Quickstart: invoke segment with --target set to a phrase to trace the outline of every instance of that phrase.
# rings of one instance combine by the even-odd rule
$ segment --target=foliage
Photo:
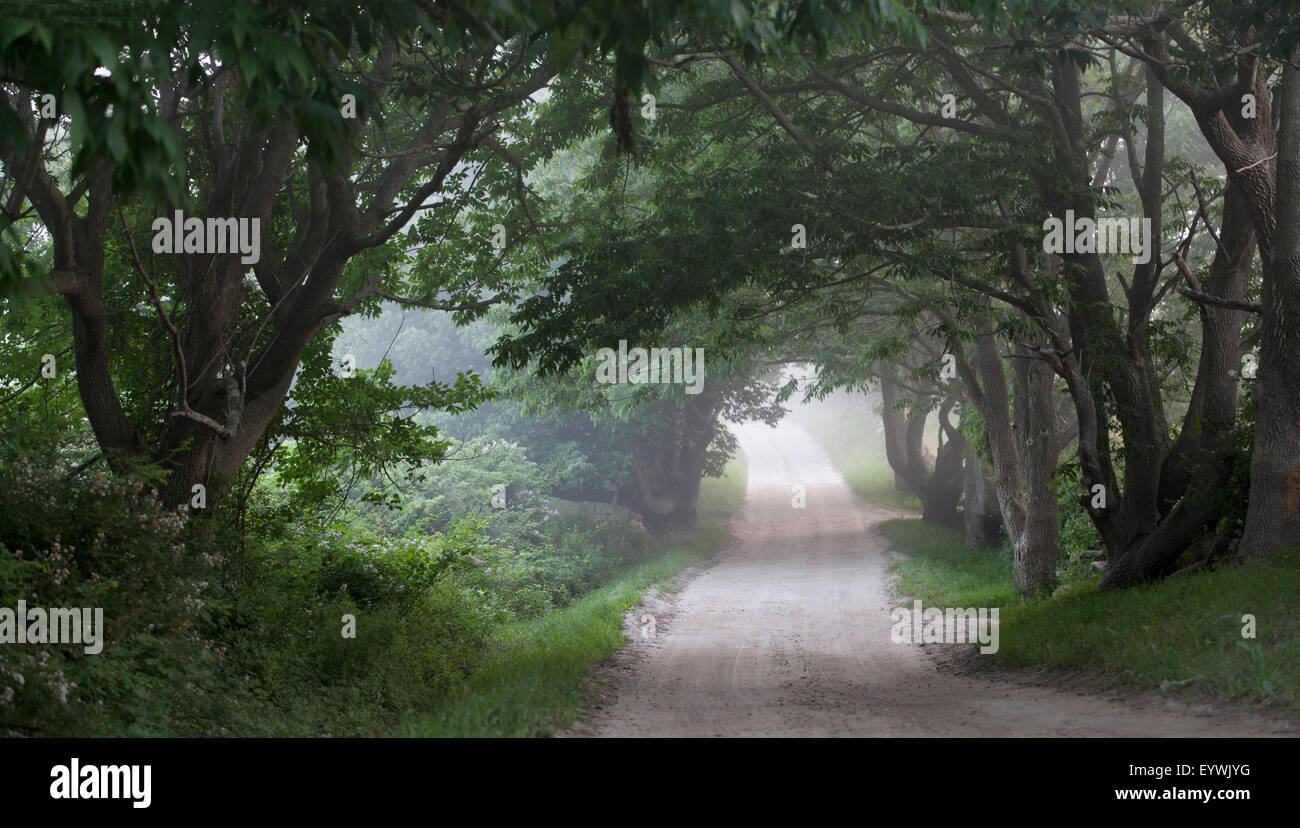
[[[101,653],[89,654],[82,645],[67,643],[0,647],[0,730],[27,735],[137,733],[184,727],[187,715],[207,704],[216,688],[206,682],[222,655],[202,633],[206,610],[216,587],[221,555],[194,535],[184,513],[163,510],[142,480],[111,479],[97,471],[86,477],[69,477],[67,466],[48,467],[12,457],[0,465],[0,605],[16,612],[20,599],[29,607],[90,608],[102,610]]]
[[[559,610],[505,625],[497,630],[482,664],[444,706],[429,714],[413,714],[402,721],[398,731],[401,735],[451,737],[548,736],[571,724],[584,707],[582,691],[593,663],[606,659],[623,644],[624,613],[639,602],[650,586],[671,590],[674,578],[683,568],[703,562],[729,538],[722,522],[738,508],[744,497],[745,467],[733,463],[724,479],[707,481],[704,496],[711,517],[691,532],[659,538],[645,554],[605,583]]]

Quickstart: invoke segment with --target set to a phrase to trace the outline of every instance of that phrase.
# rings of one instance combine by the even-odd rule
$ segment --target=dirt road
[[[651,599],[647,608],[657,618],[655,638],[634,637],[614,663],[597,672],[596,710],[565,736],[1220,736],[1287,734],[1289,726],[1236,710],[1214,711],[1153,695],[1084,694],[1001,679],[974,678],[942,672],[919,646],[891,643],[889,612],[899,602],[891,595],[888,571],[892,553],[873,527],[895,515],[859,501],[832,465],[826,453],[800,426],[787,422],[776,429],[750,424],[736,430],[750,467],[746,502],[732,525],[737,540],[717,562],[696,575],[669,601]],[[806,509],[792,508],[792,486],[806,487]]]

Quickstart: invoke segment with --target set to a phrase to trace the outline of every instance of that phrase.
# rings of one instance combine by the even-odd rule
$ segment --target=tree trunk
[[[1055,566],[1059,552],[1058,507],[1051,481],[1061,442],[1055,432],[1056,415],[1052,402],[1052,369],[1040,360],[1028,358],[1026,349],[1021,349],[1013,367],[1016,420],[1011,419],[1012,406],[1001,357],[993,335],[985,334],[977,339],[974,365],[959,357],[957,366],[967,390],[967,395],[984,420],[990,447],[994,484],[1000,510],[1013,550],[1013,577],[1017,591],[1028,596],[1050,591],[1055,579]]]
[[[1199,538],[1211,530],[1218,517],[1210,499],[1200,495],[1225,484],[1232,474],[1234,448],[1228,433],[1236,417],[1237,385],[1234,376],[1240,369],[1240,352],[1242,311],[1202,304],[1200,310],[1202,333],[1197,378],[1178,439],[1164,465],[1161,477],[1162,518],[1147,537],[1109,560],[1101,584],[1102,588],[1124,587],[1170,573],[1180,555]],[[1242,302],[1255,248],[1255,234],[1248,214],[1244,189],[1232,174],[1225,195],[1219,245],[1204,289],[1211,295]]]
[[[973,549],[994,546],[1000,542],[1002,535],[1002,519],[995,488],[989,468],[974,451],[969,451],[966,458],[964,473],[964,490],[965,506],[963,518],[967,548]]]
[[[1259,366],[1255,389],[1255,425],[1248,512],[1241,547],[1242,554],[1259,559],[1269,558],[1276,550],[1300,545],[1300,71],[1294,62],[1300,59],[1300,46],[1296,47],[1283,71],[1283,79],[1277,95],[1278,145],[1276,164],[1276,231],[1264,255],[1263,312]]]
[[[899,387],[886,377],[881,378],[882,404],[887,459],[896,476],[901,476],[922,502],[922,521],[951,526],[961,525],[961,517],[957,507],[962,491],[962,467],[967,448],[966,439],[947,421],[948,414],[953,406],[953,399],[946,400],[939,413],[940,433],[948,437],[937,450],[934,470],[930,470],[924,456],[923,445],[926,415],[919,411],[908,417],[894,411],[893,406],[899,398]]]
[[[963,479],[962,471],[969,444],[965,437],[949,423],[948,417],[955,400],[951,398],[941,406],[938,415],[941,439],[946,436],[937,449],[934,471],[927,477],[919,493],[923,506],[923,521],[948,526],[957,526],[961,524],[961,516],[957,508],[962,493]]]
[[[907,463],[907,445],[906,441],[907,421],[904,415],[894,410],[894,404],[898,398],[896,386],[886,377],[882,377],[880,382],[882,403],[881,417],[885,442],[886,458],[894,474],[896,491],[915,492],[915,490],[909,483],[906,471]]]
[[[1026,349],[1018,347],[1018,357],[1013,364],[1015,423],[1017,445],[1022,462],[1027,507],[1025,529],[1013,544],[1014,557],[1013,574],[1016,591],[1027,596],[1050,593],[1055,584],[1059,545],[1058,531],[1059,509],[1052,477],[1057,465],[1059,446],[1056,430],[1056,415],[1052,400],[1054,370],[1045,361],[1031,357]]]

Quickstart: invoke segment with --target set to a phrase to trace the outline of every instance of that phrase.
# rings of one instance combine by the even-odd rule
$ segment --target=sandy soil
[[[1202,736],[1295,735],[1295,725],[1245,711],[1177,701],[1158,694],[1082,693],[1013,678],[961,675],[940,668],[921,646],[891,643],[889,612],[900,603],[892,594],[888,568],[893,555],[874,527],[896,514],[862,502],[854,496],[821,447],[801,427],[785,421],[778,429],[749,424],[736,429],[750,466],[746,500],[732,527],[737,541],[710,566],[687,574],[677,593],[650,596],[641,611],[655,616],[655,637],[642,638],[637,615],[628,617],[629,643],[610,664],[598,668],[592,692],[593,712],[563,736]],[[792,486],[806,486],[806,509],[792,508]]]

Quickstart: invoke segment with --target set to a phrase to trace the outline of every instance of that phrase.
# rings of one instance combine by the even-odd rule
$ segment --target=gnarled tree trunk
[[[891,468],[906,481],[909,490],[916,493],[922,504],[924,521],[949,526],[960,526],[961,517],[957,507],[962,491],[962,468],[967,449],[966,438],[947,420],[956,398],[946,399],[939,411],[941,443],[938,448],[933,470],[929,469],[924,455],[923,442],[926,417],[924,411],[917,411],[905,419],[903,414],[894,410],[895,404],[900,400],[899,387],[887,377],[881,377],[882,415],[886,440],[886,455]]]
[[[1052,369],[1040,360],[1029,357],[1027,349],[1020,349],[1013,369],[1016,405],[1014,425],[1012,419],[1011,398],[1002,361],[993,335],[985,334],[977,339],[973,365],[960,355],[956,364],[973,405],[984,420],[989,441],[995,492],[1014,555],[1013,571],[1016,590],[1028,596],[1050,591],[1055,582],[1055,566],[1059,553],[1058,523],[1059,509],[1051,482],[1061,444],[1055,428],[1056,414],[1052,402]]]

